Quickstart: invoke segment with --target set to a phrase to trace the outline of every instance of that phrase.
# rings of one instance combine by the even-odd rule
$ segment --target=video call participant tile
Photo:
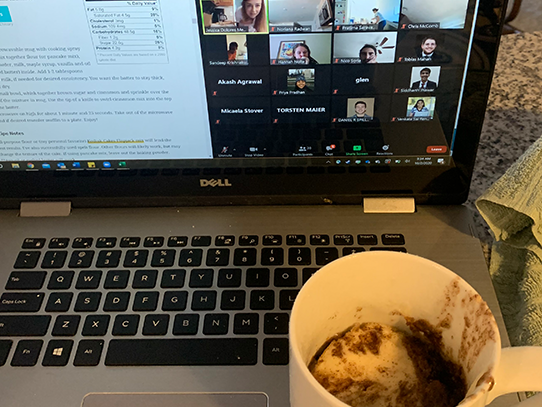
[[[200,0],[200,6],[202,18],[202,22],[204,34],[209,35],[215,35],[237,33],[264,34],[268,33],[267,14],[267,0],[222,0],[218,3],[211,0]]]
[[[307,96],[302,97],[277,97],[271,99],[272,115],[272,122],[276,124],[291,123],[329,123],[330,119],[330,101],[329,97]]]
[[[469,0],[441,0],[437,2],[429,2],[425,0],[403,0],[402,13],[400,24],[400,29],[463,29],[465,25],[467,9],[469,4]]]
[[[270,69],[271,73],[271,95],[276,96],[292,96],[315,95],[329,95],[330,91],[331,73],[331,65],[323,65],[314,67],[292,66],[282,67],[273,67]]]
[[[467,54],[467,50],[465,42],[460,38],[445,35],[444,33],[436,31],[426,31],[422,32],[416,31],[404,31],[399,33],[396,56],[397,62],[404,63],[430,63],[443,65],[453,63],[463,65]]]
[[[206,69],[205,73],[207,93],[209,98],[217,97],[244,96],[268,96],[270,92],[269,73],[269,67],[241,69],[234,67],[214,67]]]
[[[421,95],[406,95],[394,96],[392,100],[392,122],[407,122],[430,121],[434,119],[436,114],[437,108],[439,112],[448,116],[447,109],[449,111],[451,108],[446,97],[445,96]],[[446,120],[446,118],[439,115],[439,120]]]
[[[335,3],[335,31],[345,32],[390,31],[397,31],[399,22],[399,13],[401,2],[400,0],[337,0]]]
[[[389,108],[391,97],[387,95],[381,95],[376,97],[363,96],[357,97],[333,97],[332,102],[332,123],[371,124],[375,125],[383,121],[389,121]]]
[[[403,64],[396,66],[395,73],[394,88],[393,92],[396,94],[406,93],[429,94],[439,94],[452,93],[457,91],[461,88],[463,70],[459,69],[426,64],[422,65],[413,66]]]
[[[339,33],[334,36],[334,49],[333,64],[383,64],[388,63],[390,64],[395,62],[395,56],[397,40],[397,32],[379,32],[375,33]]]
[[[392,93],[393,86],[394,66],[390,64],[366,64],[357,66],[339,65],[333,66],[332,95],[364,95],[387,94]]]
[[[262,98],[242,98],[218,98],[209,100],[211,124],[216,125],[254,124],[270,123],[270,106],[268,97]]]
[[[311,66],[331,63],[331,56],[332,34],[283,34],[279,35],[270,35],[269,39],[270,61],[271,65],[282,65]]]
[[[203,56],[206,66],[265,66],[269,64],[267,50],[268,43],[266,37],[243,35],[225,35],[206,37],[202,39],[204,45]]]
[[[302,2],[298,1],[291,1],[287,2],[287,8],[284,0],[268,0],[269,4],[269,30],[270,34],[283,33],[326,32],[331,32],[333,27],[334,11],[330,0],[306,0]]]

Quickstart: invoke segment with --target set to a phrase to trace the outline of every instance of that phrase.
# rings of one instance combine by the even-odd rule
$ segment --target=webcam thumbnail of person
[[[267,33],[268,31],[266,0],[200,0],[203,18],[204,32],[206,34],[245,33]]]
[[[429,120],[433,118],[435,109],[436,101],[436,97],[410,97],[408,100],[407,112],[406,117],[415,120]]]
[[[314,92],[315,74],[315,69],[288,69],[287,88],[289,92],[290,90],[290,94],[311,94]]]
[[[312,0],[296,1],[274,0],[268,0],[269,4],[269,33],[313,32],[332,31],[333,23],[333,9],[331,5],[331,0]]]
[[[413,67],[412,72],[410,83],[410,88],[413,90],[427,91],[434,90],[438,88],[441,67],[438,66],[434,67]]]
[[[353,122],[359,122],[372,121],[374,117],[374,108],[375,98],[351,98],[347,100],[347,119]]]
[[[364,64],[393,63],[395,59],[397,36],[397,32],[387,32],[385,33],[348,33],[338,34],[334,36],[334,63],[343,64]]]
[[[425,28],[448,29],[463,29],[465,25],[466,16],[469,0],[441,0],[437,2],[429,2],[425,0],[403,0],[402,12],[400,24],[400,29],[421,29]]]
[[[335,5],[335,31],[373,31],[394,30],[398,30],[399,20],[400,0],[336,0]]]
[[[331,34],[280,34],[280,35],[270,35],[270,52],[272,65],[307,65],[330,64],[331,60]]]
[[[228,64],[233,65],[248,65],[248,53],[247,40],[246,35],[226,35],[227,52]]]

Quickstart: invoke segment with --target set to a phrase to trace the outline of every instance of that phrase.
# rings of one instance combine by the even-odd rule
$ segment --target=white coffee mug
[[[459,406],[464,407],[483,407],[502,394],[523,391],[542,391],[542,347],[521,347],[501,349],[501,340],[496,322],[487,305],[470,285],[453,272],[438,264],[423,258],[409,254],[390,252],[365,252],[341,258],[325,266],[312,276],[299,293],[294,304],[290,321],[290,407],[348,407],[344,403],[325,390],[310,373],[308,366],[313,357],[326,341],[356,323],[377,322],[408,330],[402,315],[418,319],[424,319],[434,326],[441,326],[443,341],[451,359],[463,367],[467,382],[468,393]]]

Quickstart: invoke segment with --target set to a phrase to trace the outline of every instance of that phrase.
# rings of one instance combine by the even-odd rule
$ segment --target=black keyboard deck
[[[342,256],[367,250],[385,250],[406,251],[402,234],[338,234],[334,235],[280,235],[135,237],[26,238],[0,296],[0,366],[34,366],[41,362],[41,366],[96,366],[102,363],[108,366],[188,365],[288,365],[288,333],[289,313],[300,287],[322,266]]]

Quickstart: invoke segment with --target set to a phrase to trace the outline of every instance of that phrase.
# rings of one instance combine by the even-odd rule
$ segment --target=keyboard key
[[[203,252],[202,249],[182,249],[180,255],[179,262],[179,266],[186,266],[197,267],[201,265]]]
[[[264,235],[262,241],[263,245],[268,246],[280,246],[282,243],[282,236],[280,235]]]
[[[15,272],[15,271],[11,273],[7,283],[5,287],[6,290],[38,290],[42,288],[44,281],[46,277],[46,272],[33,272],[29,271],[23,272]]]
[[[127,250],[124,260],[124,267],[145,267],[147,262],[148,250]]]
[[[146,237],[144,241],[144,247],[162,247],[164,244],[164,237]]]
[[[239,245],[242,246],[257,246],[259,241],[259,237],[256,235],[244,235],[239,237]]]
[[[211,236],[194,236],[191,242],[192,246],[197,247],[203,247],[210,246],[212,241],[212,240]]]
[[[38,312],[45,296],[44,293],[21,293],[7,292],[2,294],[0,298],[0,313],[5,312],[10,312],[14,313],[21,312]]]
[[[270,270],[267,268],[248,268],[246,276],[246,287],[268,287],[270,283]]]
[[[82,331],[82,336],[104,336],[107,332],[108,327],[110,320],[110,315],[88,315],[85,320]]]
[[[176,254],[174,250],[154,250],[151,262],[151,267],[170,267],[174,265],[175,261],[175,256]]]
[[[31,269],[36,267],[40,257],[41,252],[37,251],[21,251],[18,256],[14,265],[14,269]]]
[[[81,317],[80,315],[59,315],[56,319],[53,327],[52,334],[54,336],[75,336],[78,330],[79,325]]]
[[[246,292],[241,290],[223,290],[221,297],[221,310],[243,310],[245,307],[246,296]]]
[[[253,365],[257,364],[258,342],[255,338],[225,338],[221,339],[111,339],[105,361],[106,366],[150,366],[183,365]]]
[[[359,234],[357,237],[358,244],[361,245],[376,245],[378,244],[378,240],[376,235],[372,234]]]
[[[233,328],[234,334],[245,335],[254,335],[258,333],[259,329],[259,315],[256,313],[240,313],[234,315],[234,326]]]
[[[135,273],[134,278],[132,283],[132,287],[137,289],[142,288],[155,288],[158,275],[157,270],[137,270]]]
[[[131,248],[138,247],[140,244],[141,239],[138,237],[123,237],[120,242],[120,247],[123,248]]]
[[[402,252],[407,253],[407,252],[406,248],[402,247],[391,247],[387,246],[389,247],[374,247],[369,250],[372,251],[391,251]]]
[[[401,234],[383,234],[381,237],[383,246],[384,245],[404,245],[405,243],[405,239],[403,235]]]
[[[214,269],[195,269],[191,271],[189,285],[192,288],[208,288],[213,285],[214,275]]]
[[[191,309],[195,311],[214,310],[216,307],[216,303],[217,291],[194,291],[192,299]]]
[[[361,247],[344,247],[342,250],[342,256],[346,256],[351,254],[360,253],[365,251],[365,248]]]
[[[299,292],[299,290],[281,290],[279,294],[279,308],[282,310],[291,310],[293,306],[296,297]]]
[[[98,258],[96,262],[96,267],[105,268],[115,268],[119,266],[120,260],[121,254],[122,254],[120,250],[110,250],[106,251],[99,251]]]
[[[130,292],[108,292],[104,303],[103,310],[107,312],[122,312],[127,310],[128,308],[130,297]]]
[[[266,365],[287,365],[289,362],[289,350],[288,339],[284,338],[266,338],[263,342],[263,363]]]
[[[229,322],[229,314],[206,314],[204,319],[203,334],[206,335],[223,335],[227,334],[228,330]]]
[[[0,315],[0,337],[19,336],[44,336],[46,333],[52,316],[47,315],[33,316],[10,316]]]
[[[330,237],[327,235],[321,235],[315,234],[310,236],[310,244],[319,246],[328,245],[330,244]]]
[[[41,349],[43,345],[43,340],[22,340],[18,342],[18,343],[14,354],[11,363],[12,366],[35,366],[37,363]]]
[[[84,238],[78,237],[79,238],[75,238],[72,244],[73,249],[74,248],[83,248],[81,249],[93,247],[92,246],[93,240],[93,238],[88,237]]]
[[[66,251],[47,251],[44,256],[41,266],[43,268],[62,268],[64,265],[67,258],[68,252]]]
[[[164,270],[162,275],[161,284],[161,288],[180,288],[184,287],[184,283],[186,276],[186,270],[182,269],[171,269],[169,270]]]
[[[173,334],[176,335],[193,335],[197,334],[199,323],[199,314],[177,314],[174,321]]]
[[[168,238],[168,247],[183,247],[187,246],[188,242],[188,237],[184,236],[173,236]]]
[[[339,235],[334,235],[334,244],[337,245],[353,245],[354,241],[353,236],[348,234],[343,234]]]
[[[73,293],[69,292],[64,292],[60,293],[50,293],[45,309],[46,312],[67,312],[71,304],[73,297]]]
[[[6,362],[13,343],[11,340],[0,340],[0,367],[5,365]]]
[[[99,364],[104,345],[104,340],[81,340],[79,343],[74,360],[74,366],[96,366]]]
[[[142,330],[143,335],[166,335],[168,330],[169,319],[169,315],[165,314],[158,314],[152,315],[146,315],[143,327],[143,332]]]
[[[312,256],[310,248],[290,248],[288,251],[289,265],[310,265]]]
[[[284,334],[288,334],[289,315],[285,313],[266,313],[264,316],[264,333],[269,335]]]
[[[71,256],[69,264],[69,268],[89,268],[92,264],[92,260],[94,256],[95,252],[93,251],[74,251]]]
[[[22,248],[25,249],[40,249],[44,247],[45,245],[46,239],[42,238],[27,238],[23,240]]]
[[[320,269],[317,268],[304,268],[302,272],[302,276],[303,284],[305,284],[309,279],[315,273]]]
[[[109,289],[123,289],[127,287],[130,275],[130,270],[109,270],[106,276],[104,283],[104,288]]]
[[[75,306],[74,308],[75,312],[94,312],[98,310],[102,294],[99,292],[82,292],[78,294]]]
[[[319,265],[325,265],[338,258],[338,250],[335,248],[317,248],[316,251],[316,264]]]
[[[275,295],[274,291],[268,290],[255,290],[251,292],[250,299],[250,308],[253,310],[270,310],[274,309]]]
[[[156,311],[159,297],[159,292],[152,292],[138,292],[136,293],[132,309],[134,311]]]
[[[69,289],[73,280],[74,275],[75,275],[74,271],[54,271],[51,275],[48,284],[47,288],[51,290]]]
[[[132,336],[136,335],[138,328],[140,317],[139,315],[117,315],[114,322],[112,333],[115,336]]]
[[[113,237],[101,237],[97,239],[96,246],[98,248],[111,248],[115,247],[117,242],[117,238]]]
[[[281,248],[263,248],[261,254],[261,264],[265,266],[279,266],[284,264],[284,250]]]
[[[49,243],[48,247],[51,249],[64,249],[69,247],[69,243],[70,239],[68,238],[52,238]]]
[[[218,276],[218,287],[231,288],[236,287],[240,287],[241,283],[241,273],[242,275],[241,269],[220,269]]]
[[[66,366],[68,362],[73,346],[73,340],[51,340],[48,344],[46,349],[42,363],[43,366]]]
[[[298,274],[297,269],[293,268],[277,268],[274,272],[274,285],[277,287],[296,287],[298,284]]]
[[[257,251],[253,248],[243,249],[239,248],[234,250],[234,266],[252,266],[256,264]]]
[[[184,311],[187,305],[188,291],[165,291],[162,306],[162,311]]]
[[[229,263],[230,250],[228,249],[214,248],[207,251],[206,264],[208,266],[220,267],[221,266],[227,266]]]
[[[96,289],[99,287],[102,275],[102,270],[93,270],[91,271],[82,271],[79,273],[75,288],[78,289]]]
[[[233,246],[235,243],[235,237],[231,235],[220,235],[215,238],[215,245],[220,247],[227,246]]]
[[[286,240],[286,244],[290,246],[294,246],[297,245],[297,246],[306,244],[306,237],[303,235],[287,235]]]

